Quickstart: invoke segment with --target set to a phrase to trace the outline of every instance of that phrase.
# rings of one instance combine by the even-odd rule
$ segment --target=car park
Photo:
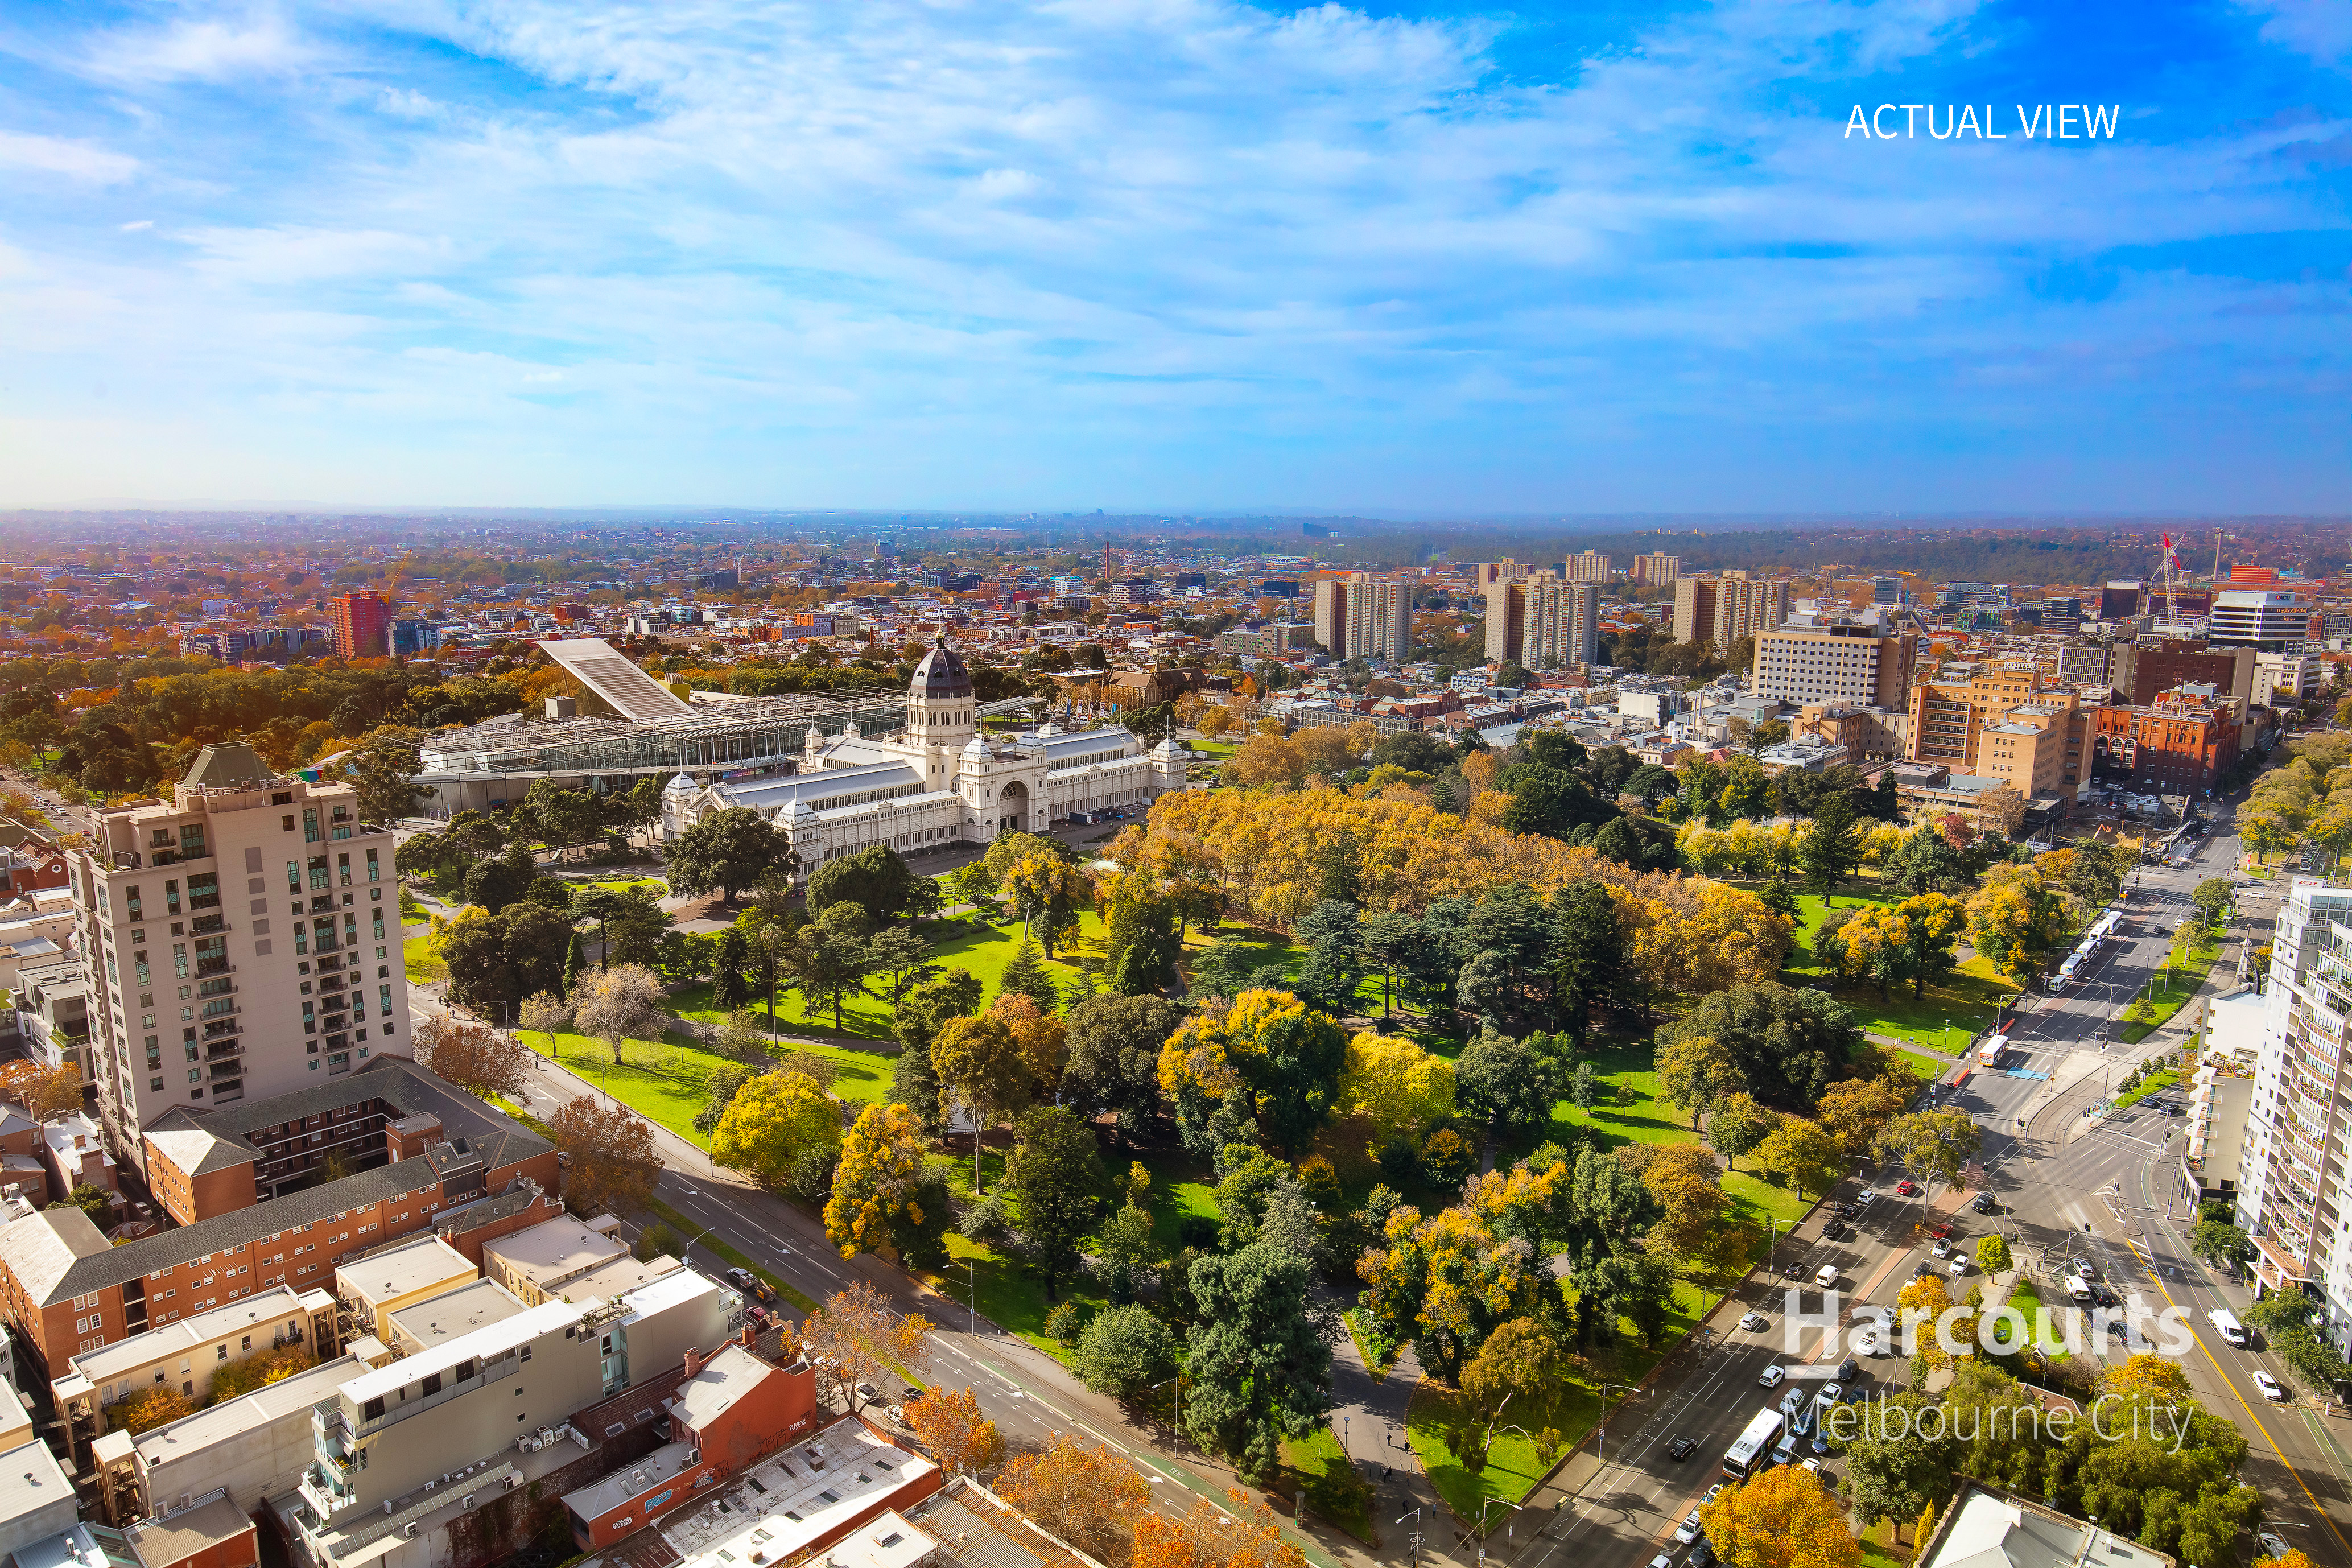
[[[1839,1279],[1839,1268],[1832,1264],[1825,1264],[1817,1272],[1814,1278],[1817,1288],[1827,1290],[1835,1287]]]
[[[1777,1386],[1785,1380],[1787,1375],[1785,1368],[1776,1363],[1765,1367],[1759,1375],[1759,1386],[1769,1389]]]
[[[1672,1459],[1678,1462],[1687,1459],[1697,1448],[1697,1440],[1687,1436],[1677,1438],[1668,1451]]]
[[[2256,1369],[2252,1374],[2252,1379],[2266,1399],[2275,1402],[2284,1403],[2288,1397],[2286,1392],[2279,1381],[2265,1370]]]
[[[1760,1312],[1749,1311],[1741,1318],[1738,1326],[1742,1331],[1751,1332],[1761,1332],[1769,1327],[1769,1320]]]
[[[1695,1508],[1683,1520],[1674,1532],[1674,1539],[1678,1543],[1688,1544],[1696,1541],[1702,1532],[1699,1510]]]

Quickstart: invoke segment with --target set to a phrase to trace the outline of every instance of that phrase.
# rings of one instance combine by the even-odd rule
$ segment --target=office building
[[[93,847],[74,853],[68,871],[94,983],[90,1004],[96,1084],[108,1147],[136,1159],[144,1129],[173,1106],[211,1106],[296,1089],[352,1072],[377,1050],[405,1047],[407,1012],[390,831],[362,820],[353,785],[274,775],[243,742],[205,746],[169,801],[132,802],[95,812]]]
[[[2058,650],[2056,675],[2060,684],[2083,689],[2105,687],[2112,684],[2113,649],[2110,645],[2099,643],[2067,644]]]
[[[2311,612],[2297,607],[2294,593],[2286,590],[2225,589],[2213,596],[2209,619],[2209,640],[2215,645],[2250,647],[2275,652],[2300,652],[2310,637]]]
[[[1654,552],[1634,556],[1630,575],[1635,584],[1645,586],[1670,586],[1680,579],[1684,572],[1684,562],[1678,555],[1661,552]]]
[[[1612,575],[1611,559],[1605,552],[1587,551],[1566,556],[1560,575],[1565,581],[1572,583],[1606,583]]]
[[[2248,1120],[2237,1218],[2255,1244],[2254,1276],[2265,1291],[2302,1291],[2326,1310],[2325,1336],[2341,1353],[2352,1345],[2352,1212],[2345,1189],[2346,1166],[2338,1152],[2352,1127],[2352,889],[2308,877],[2291,878],[2275,923],[2265,998],[2264,1025]]]
[[[1755,695],[1802,706],[1846,701],[1885,708],[1905,706],[1916,663],[1917,642],[1916,635],[1881,636],[1874,626],[1832,625],[1803,627],[1786,626],[1757,634],[1751,688]]]
[[[2103,586],[2098,605],[2098,618],[2106,621],[2126,620],[2140,615],[2145,607],[2145,584],[2140,580],[2110,580]]]
[[[1871,579],[1872,604],[1887,605],[1899,605],[1905,602],[1906,595],[1902,580],[1899,576],[1881,575]]]
[[[2250,647],[2216,647],[2196,639],[2153,637],[2113,646],[2108,683],[2137,706],[2151,706],[2162,693],[2183,686],[2211,685],[2221,694],[2244,703],[2252,700],[2257,648]]]
[[[442,645],[444,627],[423,619],[403,618],[391,624],[391,653],[400,657],[409,657],[436,649]]]
[[[346,659],[386,657],[391,652],[390,635],[394,614],[390,601],[379,593],[354,593],[333,597],[329,603],[331,630],[334,654]]]
[[[1676,640],[1686,643],[1708,638],[1718,654],[1727,653],[1739,638],[1779,628],[1788,616],[1788,585],[1785,580],[1755,580],[1743,572],[1727,572],[1717,577],[1682,577],[1675,583],[1675,596],[1672,628]]]
[[[1908,762],[1947,768],[1955,781],[1997,777],[2011,784],[2027,800],[2072,801],[2087,775],[2084,764],[2090,726],[2075,692],[2042,677],[2032,666],[1949,664],[1915,684],[1911,691]]]
[[[1500,584],[1487,593],[1485,628],[1486,658],[1495,663],[1517,663],[1531,670],[1592,663],[1597,656],[1601,586],[1597,582],[1567,581],[1546,570],[1517,581]]]
[[[1402,662],[1411,646],[1411,609],[1413,585],[1409,582],[1360,572],[1339,578],[1326,578],[1314,584],[1314,622],[1317,639],[1335,658]]]

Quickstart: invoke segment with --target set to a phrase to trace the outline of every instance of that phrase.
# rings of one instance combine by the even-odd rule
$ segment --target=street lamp
[[[1152,1387],[1150,1392],[1156,1392],[1158,1388],[1174,1385],[1174,1413],[1171,1424],[1181,1431],[1181,1373],[1178,1375]],[[1343,1455],[1346,1449],[1343,1436]],[[1343,1427],[1345,1420],[1343,1416]]]
[[[1412,1568],[1417,1568],[1419,1552],[1423,1540],[1420,1521],[1424,1506],[1417,1506],[1405,1515],[1401,1516],[1392,1522],[1397,1525],[1402,1525],[1409,1519],[1413,1521],[1413,1528],[1411,1537],[1411,1550],[1409,1560]]]
[[[1596,1461],[1605,1462],[1605,1441],[1608,1415],[1606,1397],[1608,1392],[1612,1388],[1621,1389],[1632,1395],[1642,1393],[1640,1385],[1623,1385],[1604,1383],[1601,1390],[1604,1406],[1601,1419],[1596,1430]]]
[[[1484,1537],[1486,1519],[1493,1507],[1499,1504],[1515,1511],[1521,1511],[1522,1505],[1497,1498],[1486,1500],[1481,1510],[1477,1529],[1479,1538],[1478,1561],[1483,1563],[1486,1557]]]

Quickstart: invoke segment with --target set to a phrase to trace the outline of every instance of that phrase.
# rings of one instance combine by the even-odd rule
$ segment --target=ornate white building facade
[[[866,739],[854,723],[829,738],[812,731],[797,773],[701,785],[681,773],[665,790],[658,834],[667,840],[714,812],[744,806],[792,830],[804,875],[831,859],[878,844],[906,853],[957,843],[985,842],[1013,831],[1039,832],[1076,813],[1148,805],[1159,795],[1185,788],[1188,752],[1170,740],[1147,752],[1139,738],[1122,728],[1066,733],[1052,723],[995,742],[981,734],[970,674],[942,637],[913,672],[906,731],[888,738]]]

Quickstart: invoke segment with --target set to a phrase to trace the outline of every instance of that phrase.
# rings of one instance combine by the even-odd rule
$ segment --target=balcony
[[[240,1041],[232,1040],[215,1043],[207,1041],[205,1058],[207,1062],[228,1060],[240,1058],[247,1054],[247,1047]]]
[[[209,977],[236,973],[234,964],[225,958],[201,958],[196,961],[195,973],[198,977]]]
[[[191,934],[198,938],[225,932],[228,928],[225,916],[215,914],[198,918],[192,924]]]

